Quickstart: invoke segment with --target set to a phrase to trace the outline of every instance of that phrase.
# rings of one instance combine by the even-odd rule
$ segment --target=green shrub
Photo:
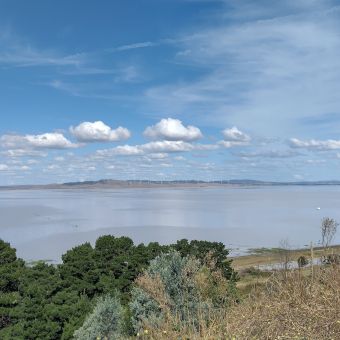
[[[113,296],[107,296],[99,298],[95,307],[93,311],[86,319],[82,327],[75,331],[74,338],[80,340],[86,340],[107,339],[117,339],[121,336],[122,332],[123,309],[121,305],[120,301],[117,295]]]
[[[125,334],[135,334],[129,322],[131,318],[127,305],[131,298],[131,289],[135,280],[149,265],[151,260],[163,253],[167,253],[174,248],[179,251],[181,257],[194,256],[202,262],[209,252],[216,263],[216,267],[221,271],[226,279],[235,279],[235,274],[227,257],[228,251],[222,243],[213,242],[181,240],[174,244],[165,246],[154,242],[147,244],[134,245],[131,239],[124,237],[116,237],[107,235],[98,238],[94,247],[87,243],[75,247],[67,251],[62,258],[62,263],[56,266],[47,264],[43,261],[27,264],[16,256],[16,250],[10,244],[0,240],[0,339],[54,339],[69,340],[73,338],[74,332],[82,326],[87,315],[93,308],[96,297],[105,295],[115,291],[120,292],[120,300],[124,308],[124,319]],[[189,286],[185,289],[189,290],[196,275],[190,273],[188,281],[179,281],[177,286],[167,283],[172,303],[179,306],[178,311],[171,309],[180,315],[183,304],[177,296],[183,282]],[[176,274],[176,265],[173,265],[171,277],[173,281],[180,280],[187,274],[180,275]],[[140,293],[140,300],[146,298],[152,304],[151,294]],[[167,275],[169,268],[163,272],[164,283],[168,282]],[[175,263],[187,263],[188,259],[182,261],[178,255]],[[156,268],[153,272],[159,272],[162,268]],[[191,292],[188,296],[196,296]],[[155,310],[152,315],[158,315]],[[160,306],[156,303],[156,310]]]
[[[309,261],[308,260],[305,256],[301,256],[297,259],[298,266],[299,268],[306,267],[304,266],[308,265]]]
[[[181,257],[180,252],[172,251],[167,254],[162,254],[150,262],[150,265],[146,271],[144,277],[148,280],[142,289],[136,286],[132,291],[132,299],[129,305],[132,313],[132,324],[136,332],[140,331],[145,320],[154,325],[159,324],[163,318],[162,314],[162,310],[158,302],[150,296],[149,292],[147,292],[148,288],[153,289],[153,285],[158,285],[157,290],[164,295],[164,302],[171,311],[183,314],[184,310],[184,303],[187,303],[189,298],[193,303],[197,300],[197,296],[193,282],[190,278],[193,274],[197,272],[199,267],[199,261],[189,257]]]
[[[156,300],[155,300],[148,294],[143,290],[137,287],[132,289],[132,298],[129,306],[131,313],[131,323],[134,331],[137,333],[142,329],[144,324],[146,320],[154,327],[159,326],[162,322],[162,311]]]

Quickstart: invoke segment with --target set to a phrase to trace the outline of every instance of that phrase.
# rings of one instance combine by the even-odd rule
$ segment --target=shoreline
[[[224,184],[203,183],[197,184],[192,184],[188,183],[184,184],[179,183],[175,184],[137,184],[133,184],[94,185],[81,184],[73,186],[61,184],[51,185],[37,185],[29,186],[31,185],[15,186],[1,186],[0,191],[42,190],[100,190],[123,189],[162,189],[181,188],[185,189],[198,188],[211,188],[226,187],[231,188],[248,187],[252,187],[248,185]]]
[[[300,256],[310,258],[310,248],[285,249],[277,248],[254,248],[244,249],[244,253],[237,255],[229,255],[233,252],[233,248],[225,247],[229,250],[229,254],[228,258],[232,261],[234,269],[240,271],[251,268],[253,267],[262,271],[272,270],[276,266],[282,264],[282,257],[284,252],[289,252],[289,264],[295,263]],[[24,258],[25,263],[30,264],[38,262],[43,262],[53,264],[60,264],[58,260],[46,259],[35,259],[25,260]],[[324,254],[324,248],[320,246],[316,247],[313,247],[314,257],[314,261],[319,260]],[[340,244],[329,246],[329,250],[335,253],[340,253]],[[258,251],[263,249],[263,252]],[[160,245],[166,245],[165,243]]]
[[[104,180],[77,182],[39,184],[7,185],[0,186],[0,191],[13,190],[32,190],[55,189],[68,189],[72,190],[77,189],[126,189],[130,188],[134,189],[141,188],[193,188],[213,188],[220,187],[241,188],[274,187],[293,187],[338,186],[340,185],[340,181],[333,180],[327,181],[285,182],[246,180],[219,180],[211,181],[189,180],[177,180],[171,181],[167,180],[163,181],[141,180],[120,180],[102,179]]]
[[[283,252],[288,252],[289,257],[291,262],[296,262],[299,257],[303,256],[309,259],[311,254],[310,248],[305,248],[291,249],[269,248],[256,248],[252,254],[251,250],[253,249],[249,249],[250,252],[246,255],[234,256],[230,258],[233,260],[234,269],[239,270],[243,270],[252,267],[258,268],[260,269],[269,266],[277,264],[282,263]],[[317,246],[318,247],[313,247],[314,259],[320,258],[324,253],[323,247]],[[340,244],[339,244],[328,247],[328,248],[336,253],[340,253]],[[262,250],[262,252],[257,250]]]

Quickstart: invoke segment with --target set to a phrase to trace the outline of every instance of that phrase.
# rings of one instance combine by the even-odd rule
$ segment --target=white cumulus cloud
[[[248,142],[251,140],[250,136],[246,134],[241,131],[235,126],[229,129],[224,129],[223,132],[224,139],[225,141],[240,142]]]
[[[118,155],[119,156],[137,156],[143,154],[143,152],[140,148],[139,146],[123,145],[114,148],[108,149],[96,150],[96,155],[100,157],[109,157]]]
[[[316,150],[320,151],[335,150],[340,149],[340,140],[331,140],[333,139],[325,140],[317,140],[313,139],[309,140],[306,141],[295,138],[291,138],[289,141],[290,146],[294,148],[303,148],[309,150]]]
[[[77,147],[77,145],[72,143],[67,139],[60,133],[44,133],[46,134],[36,135],[27,135],[24,137],[27,141],[30,146],[38,148],[51,148],[60,149]]]
[[[222,132],[224,139],[218,143],[221,146],[225,148],[231,148],[237,146],[241,146],[248,145],[251,140],[251,137],[238,129],[235,125],[234,127],[225,129]]]
[[[177,119],[167,118],[162,120],[156,124],[145,129],[144,134],[146,137],[154,139],[158,138],[163,139],[169,141],[191,141],[196,140],[202,137],[202,134],[199,128],[190,125],[186,127],[183,125],[181,121]]]
[[[113,149],[114,150],[114,154],[119,155],[128,155],[126,156],[133,155],[139,155],[143,153],[143,152],[139,146],[138,146],[122,145],[124,146],[119,146]]]
[[[99,150],[96,151],[96,155],[100,157],[121,156],[136,156],[148,154],[148,155],[152,155],[156,158],[165,158],[167,153],[174,153],[187,152],[199,150],[202,151],[215,150],[220,147],[216,144],[193,144],[188,142],[182,141],[171,141],[165,140],[163,141],[155,141],[143,144],[137,145],[124,145],[109,149]]]
[[[56,132],[51,133],[47,133],[36,135],[3,135],[0,139],[1,146],[6,148],[15,149],[35,148],[56,149],[62,149],[78,147],[78,145],[73,143],[66,138],[65,138],[63,134]]]
[[[190,151],[195,149],[195,147],[193,144],[182,141],[172,141],[167,140],[163,141],[157,141],[144,144],[140,146],[141,149],[146,152],[151,153],[159,153],[178,152],[183,152]]]
[[[231,141],[227,141],[224,140],[220,141],[219,140],[218,145],[219,145],[225,148],[230,148],[238,146],[243,146],[248,144],[244,142],[240,142],[234,141],[236,142]]]
[[[70,128],[71,133],[76,137],[79,142],[113,142],[128,139],[131,135],[130,131],[126,128],[120,127],[113,129],[105,124],[101,121],[97,121],[93,122],[84,122],[75,127]]]

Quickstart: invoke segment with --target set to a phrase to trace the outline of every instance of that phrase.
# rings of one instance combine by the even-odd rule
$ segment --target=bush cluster
[[[105,329],[103,320],[120,320],[114,328],[117,333],[134,334],[130,321],[130,311],[128,305],[131,300],[131,292],[134,282],[149,265],[151,261],[161,254],[174,250],[178,252],[180,258],[184,258],[189,255],[196,255],[203,259],[210,252],[217,266],[226,278],[234,280],[236,277],[227,258],[228,252],[222,243],[213,242],[181,240],[175,244],[164,246],[155,243],[134,245],[131,239],[124,237],[118,238],[108,235],[98,238],[93,248],[89,242],[75,247],[62,256],[62,263],[58,265],[52,265],[41,262],[28,266],[23,260],[16,258],[16,251],[7,243],[0,239],[0,339],[39,339],[43,340],[56,339],[72,339],[76,330],[76,336],[80,337],[98,332],[95,325],[100,325],[98,329]],[[114,309],[118,314],[110,314]],[[110,308],[111,301],[115,307]],[[97,299],[104,296],[107,298]]]

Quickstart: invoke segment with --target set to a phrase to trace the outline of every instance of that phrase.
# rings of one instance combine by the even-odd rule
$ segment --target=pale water
[[[62,254],[72,247],[87,241],[94,242],[98,236],[106,234],[130,236],[136,243],[157,241],[163,244],[170,243],[182,238],[221,241],[236,254],[253,247],[278,247],[281,240],[288,239],[292,247],[302,247],[312,241],[317,244],[320,238],[320,229],[321,219],[326,216],[340,220],[340,186],[290,186],[289,187],[219,188],[188,188],[96,190],[54,190],[0,191],[0,238],[10,242],[17,250],[18,255],[27,260],[41,259],[59,261]],[[334,242],[340,243],[339,231]]]

